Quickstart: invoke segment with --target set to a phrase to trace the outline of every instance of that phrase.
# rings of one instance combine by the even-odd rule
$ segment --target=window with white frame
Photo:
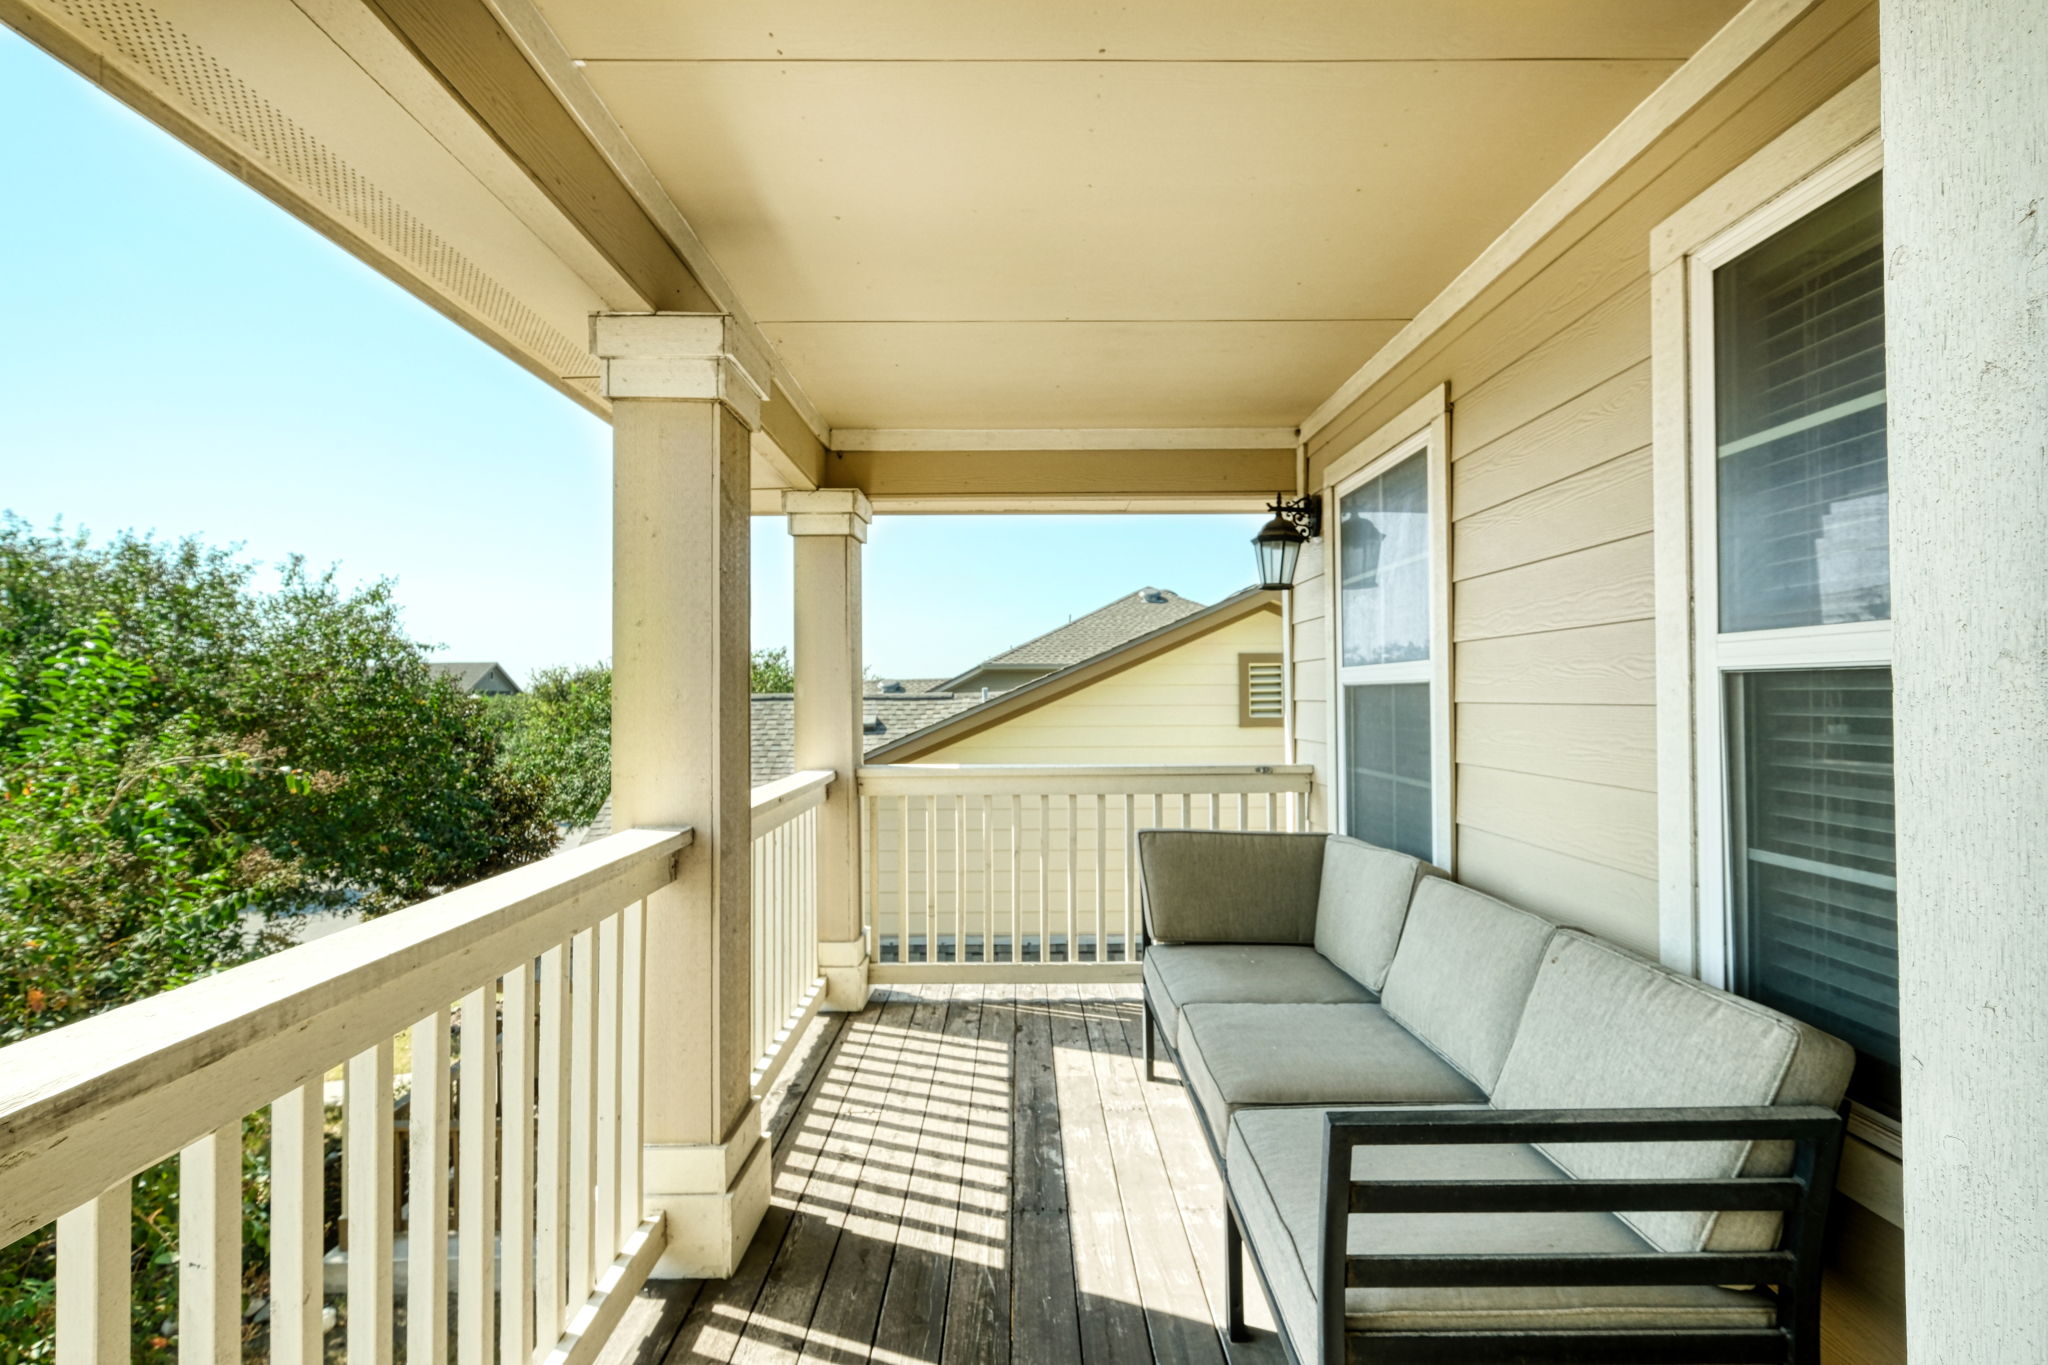
[[[1899,1055],[1882,232],[1880,177],[1870,173],[1844,187],[1839,169],[1779,202],[1693,257],[1696,391],[1694,465],[1702,908],[1725,916],[1702,927],[1703,970],[1729,987],[1845,1038],[1860,1054],[1851,1096],[1880,1113],[1898,1115]]]
[[[1439,479],[1429,438],[1408,441],[1334,489],[1334,507],[1325,510],[1334,530],[1337,701],[1339,828],[1355,838],[1441,863],[1448,862],[1448,730],[1443,683],[1445,645],[1436,637],[1445,566],[1439,524]]]

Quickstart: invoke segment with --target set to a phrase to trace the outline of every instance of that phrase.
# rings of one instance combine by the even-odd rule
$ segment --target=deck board
[[[1141,1075],[1135,986],[986,985],[889,987],[860,1014],[825,1021],[780,1110],[773,1206],[735,1276],[688,1290],[689,1311],[667,1341],[614,1342],[634,1359],[674,1365],[759,1365],[796,1361],[961,1365],[1273,1365],[1282,1355],[1269,1329],[1247,1344],[1227,1344],[1218,1329],[1223,1293],[1222,1190],[1184,1095],[1170,1075],[1149,1083]],[[1253,1289],[1253,1323],[1264,1319]]]

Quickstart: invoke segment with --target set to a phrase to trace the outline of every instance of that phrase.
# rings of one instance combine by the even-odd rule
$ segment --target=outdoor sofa
[[[1404,1361],[1688,1363],[1817,1362],[1820,1245],[1843,1133],[1840,1109],[1854,1056],[1847,1044],[1783,1015],[1453,882],[1417,860],[1337,835],[1145,830],[1138,834],[1149,940],[1143,956],[1146,1073],[1153,1075],[1155,1034],[1179,1070],[1224,1178],[1228,1207],[1228,1327],[1243,1336],[1242,1248],[1248,1246],[1291,1359],[1301,1365]]]

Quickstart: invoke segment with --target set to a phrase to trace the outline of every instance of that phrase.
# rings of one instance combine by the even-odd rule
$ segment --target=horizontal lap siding
[[[1652,555],[1649,241],[1652,230],[1876,63],[1876,8],[1853,0],[1821,0],[1526,255],[1400,359],[1352,405],[1308,439],[1312,487],[1339,457],[1441,382],[1450,394],[1456,874],[1467,884],[1652,955],[1659,951],[1655,748],[1656,682]],[[1829,1359],[1841,1365],[1892,1365],[1904,1359],[1901,1314],[1864,1290],[1896,1290],[1903,1274],[1895,1252],[1856,1268],[1831,1265],[1825,1294]],[[1322,735],[1329,727],[1321,692],[1297,704],[1297,730]],[[1318,748],[1312,761],[1333,765],[1337,757]]]
[[[1283,641],[1281,618],[1275,611],[1262,610],[951,744],[918,757],[918,762],[994,764],[1274,763],[1283,759],[1280,726],[1246,727],[1239,723],[1238,657],[1240,653],[1280,654]]]
[[[1309,443],[1315,475],[1438,383],[1448,383],[1451,402],[1452,623],[1458,871],[1468,882],[1651,951],[1657,946],[1649,233],[1655,226],[1869,66],[1875,55],[1875,18],[1854,2],[1820,4],[1744,75],[1669,132],[1657,152],[1618,172],[1614,185],[1436,333]],[[1335,762],[1323,743],[1329,726],[1320,576],[1313,630],[1297,629],[1296,725],[1303,761]]]
[[[1290,706],[1293,729],[1293,761],[1313,765],[1316,773],[1308,804],[1308,822],[1311,829],[1329,829],[1330,798],[1324,778],[1330,770],[1329,740],[1331,721],[1327,702],[1331,686],[1328,658],[1328,579],[1324,572],[1324,541],[1305,546],[1297,566],[1296,584],[1289,595],[1291,666]]]

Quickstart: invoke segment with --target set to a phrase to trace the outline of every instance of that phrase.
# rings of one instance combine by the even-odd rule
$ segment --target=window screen
[[[1720,629],[1729,633],[1889,618],[1881,182],[1873,177],[1715,272]]]
[[[1427,457],[1420,452],[1380,476],[1339,498],[1341,665],[1354,667],[1426,660],[1429,656],[1429,573]]]
[[[1731,849],[1739,991],[1844,1038],[1859,1050],[1854,1097],[1896,1116],[1899,1091],[1898,969],[1894,847],[1892,696],[1889,669],[1861,668],[1743,673],[1729,677],[1731,767],[1737,778]]]
[[[1347,833],[1356,838],[1427,860],[1433,856],[1430,739],[1430,688],[1427,683],[1350,686],[1345,688],[1347,752]]]

